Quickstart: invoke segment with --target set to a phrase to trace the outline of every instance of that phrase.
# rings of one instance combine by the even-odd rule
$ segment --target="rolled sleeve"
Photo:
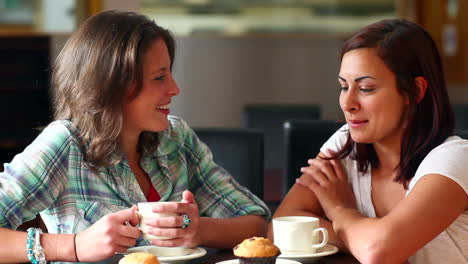
[[[54,201],[64,187],[64,177],[60,176],[65,174],[66,159],[61,158],[67,156],[69,137],[65,127],[58,125],[50,125],[21,153],[15,156],[11,163],[4,164],[4,172],[0,173],[0,210],[3,212],[0,215],[0,226],[15,229],[23,222],[33,219],[37,214],[50,206]]]

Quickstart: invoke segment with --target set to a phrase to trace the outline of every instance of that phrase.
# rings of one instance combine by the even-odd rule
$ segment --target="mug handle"
[[[322,232],[323,238],[322,242],[319,244],[315,244],[311,246],[314,248],[321,248],[325,246],[328,242],[328,232],[326,228],[320,227],[322,228],[318,228],[313,231],[313,235],[315,236],[317,232]]]
[[[142,216],[142,215],[137,209],[135,212],[141,222]]]
[[[142,215],[138,210],[136,211],[135,212],[139,220],[139,223],[134,227],[137,227],[142,233],[143,231],[141,227]]]

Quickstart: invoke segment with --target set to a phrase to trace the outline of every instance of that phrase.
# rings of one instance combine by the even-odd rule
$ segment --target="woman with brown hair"
[[[0,176],[0,262],[23,262],[42,263],[46,261],[93,262],[109,259],[117,252],[124,252],[130,247],[149,243],[160,246],[204,246],[222,248],[232,247],[247,237],[265,235],[269,210],[262,201],[236,182],[228,173],[213,162],[211,153],[182,119],[169,115],[171,99],[180,92],[171,72],[175,54],[174,40],[169,32],[144,16],[128,12],[106,11],[87,19],[69,39],[57,59],[53,75],[55,121],[45,128],[35,141],[9,163]],[[175,212],[179,215],[144,222],[152,227],[148,232],[154,235],[174,237],[171,240],[140,240],[140,231],[135,225],[139,222],[134,204],[146,201],[178,201],[153,206],[153,212]],[[14,231],[20,224],[35,217],[39,212],[50,234],[42,234],[40,229],[29,229],[27,233]]]
[[[463,263],[468,262],[468,162],[468,142],[454,135],[454,118],[445,83],[441,60],[434,42],[428,33],[416,23],[396,19],[377,22],[360,30],[344,43],[341,55],[341,66],[338,78],[341,88],[339,103],[345,117],[347,124],[336,132],[323,146],[317,158],[308,161],[309,166],[301,169],[302,174],[276,212],[274,217],[286,215],[314,215],[321,218],[321,224],[329,230],[331,243],[338,245],[342,250],[351,252],[361,263]]]

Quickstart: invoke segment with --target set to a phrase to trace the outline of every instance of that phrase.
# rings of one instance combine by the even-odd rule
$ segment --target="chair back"
[[[198,136],[212,151],[214,161],[228,171],[234,178],[238,182],[247,188],[259,198],[263,200],[264,185],[263,170],[264,172],[263,161],[264,153],[263,155],[264,141],[262,131],[242,128],[195,128],[194,131]]]
[[[311,158],[315,158],[318,154],[322,145],[345,123],[329,120],[301,120],[289,120],[284,123],[284,139],[286,151],[285,166],[285,170],[283,176],[283,195],[286,195],[290,188],[294,185],[296,178],[301,175],[300,168],[308,165],[307,160]]]
[[[468,130],[456,130],[455,135],[457,135],[463,139],[467,139],[468,141]]]
[[[468,104],[458,103],[459,104],[454,104],[452,105],[455,117],[456,127],[456,129],[461,130],[468,130]]]
[[[283,125],[286,120],[293,119],[320,119],[320,108],[318,105],[266,104],[249,104],[244,107],[243,112],[243,117],[244,127],[263,131],[264,135],[264,166],[265,170],[264,174],[265,182],[265,200],[270,201],[277,201],[281,200],[282,176],[284,169],[285,148],[283,140],[284,136]],[[280,184],[272,184],[278,182]]]

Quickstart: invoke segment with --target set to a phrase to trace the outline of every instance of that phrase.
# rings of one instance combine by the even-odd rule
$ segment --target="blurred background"
[[[468,103],[468,15],[468,1],[464,0],[139,0],[0,0],[0,119],[2,126],[0,130],[0,164],[8,161],[34,139],[38,132],[35,128],[46,125],[51,119],[49,85],[51,69],[54,60],[66,40],[85,18],[104,10],[113,9],[137,11],[149,16],[159,24],[171,30],[176,37],[177,45],[174,73],[182,92],[171,105],[171,112],[184,118],[193,127],[239,127],[243,125],[245,106],[253,104],[318,105],[321,119],[341,120],[338,104],[339,85],[336,79],[339,68],[339,55],[341,44],[356,30],[370,23],[387,18],[405,18],[421,24],[432,34],[442,53],[451,100],[457,104]]]

